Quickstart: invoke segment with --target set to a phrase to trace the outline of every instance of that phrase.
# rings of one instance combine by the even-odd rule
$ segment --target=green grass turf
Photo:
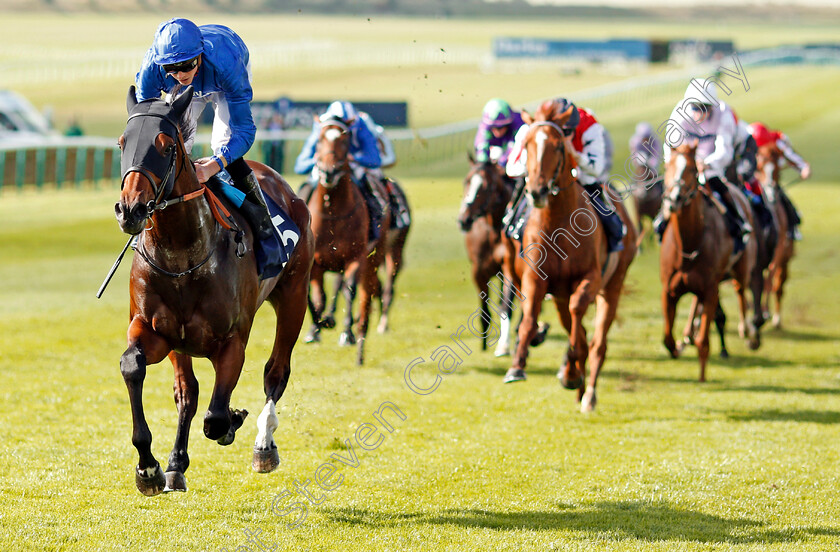
[[[224,449],[202,437],[201,421],[214,375],[207,361],[196,361],[201,390],[200,411],[191,430],[189,492],[145,498],[134,489],[130,409],[117,362],[126,344],[128,267],[123,265],[100,301],[93,296],[125,240],[111,215],[117,189],[0,193],[0,417],[0,550],[233,550],[246,543],[245,529],[280,549],[415,550],[833,550],[840,539],[836,437],[840,414],[840,393],[836,277],[840,268],[836,250],[840,196],[835,137],[840,111],[833,100],[840,77],[836,69],[799,68],[750,72],[753,88],[733,102],[746,119],[760,118],[789,132],[799,150],[813,163],[814,180],[789,189],[806,220],[793,264],[781,331],[765,331],[761,349],[752,353],[735,333],[736,310],[731,285],[722,292],[729,317],[729,361],[712,358],[708,384],[698,384],[696,352],[671,361],[662,347],[657,248],[650,243],[631,268],[600,385],[598,411],[589,417],[577,413],[574,394],[560,388],[554,376],[565,342],[550,304],[542,317],[554,325],[547,343],[531,352],[528,382],[505,386],[500,380],[510,361],[477,350],[477,339],[466,340],[473,351],[432,395],[418,396],[407,389],[402,374],[413,358],[429,358],[477,308],[461,237],[455,224],[465,161],[455,160],[425,175],[396,170],[416,211],[389,336],[370,335],[364,368],[353,365],[354,350],[338,348],[336,332],[325,332],[322,345],[297,345],[289,387],[278,408],[281,467],[271,475],[257,475],[249,468],[255,419],[262,405],[261,367],[271,347],[272,321],[267,309],[259,313],[232,405],[252,412],[233,445]],[[343,483],[294,530],[270,510],[274,496],[309,478],[333,454],[350,454],[341,445],[385,400],[395,403],[407,416],[374,452],[356,450],[359,467],[342,467]],[[149,369],[143,395],[156,457],[164,464],[176,431],[170,366],[165,362]],[[615,127],[618,165],[634,121],[665,119],[676,98],[655,97],[631,106],[597,109]],[[415,370],[418,380],[433,381],[429,361]]]

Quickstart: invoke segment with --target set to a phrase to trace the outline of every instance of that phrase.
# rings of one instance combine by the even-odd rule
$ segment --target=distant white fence
[[[119,154],[111,139],[55,137],[50,143],[39,145],[0,145],[0,189],[30,185],[41,186],[48,184],[63,185],[119,179]],[[392,129],[387,132],[392,139],[401,169],[416,169],[462,157],[471,149],[478,119],[473,119],[425,129]],[[689,78],[701,74],[713,74],[715,64],[703,65],[671,71],[654,76],[641,76],[569,94],[570,99],[598,111],[636,105],[656,95],[677,96],[683,92]],[[265,162],[288,175],[309,131],[258,131],[256,142],[248,157]],[[743,67],[792,64],[840,65],[840,48],[783,47],[743,53],[738,55]],[[209,135],[198,135],[193,153],[197,156],[209,154]],[[542,99],[523,106],[530,110],[536,109]]]

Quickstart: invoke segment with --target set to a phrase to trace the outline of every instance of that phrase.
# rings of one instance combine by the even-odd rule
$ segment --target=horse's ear
[[[554,120],[555,123],[562,126],[567,122],[572,115],[574,110],[574,106],[570,106],[567,110],[559,114],[558,118]]]
[[[126,100],[127,110],[130,114],[132,110],[137,104],[136,93],[135,85],[131,85],[129,88]]]
[[[521,112],[521,117],[523,121],[524,122],[529,125],[533,123],[534,122],[534,118],[533,117],[530,113],[523,109]]]
[[[192,100],[194,87],[190,84],[172,103],[172,109],[179,119],[180,119]]]

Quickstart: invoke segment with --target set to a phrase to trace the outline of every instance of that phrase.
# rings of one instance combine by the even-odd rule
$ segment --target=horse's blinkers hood
[[[121,158],[121,183],[131,172],[139,172],[148,178],[155,189],[157,201],[166,198],[173,188],[175,176],[173,169],[176,155],[174,149],[169,156],[162,156],[154,146],[157,136],[162,133],[170,137],[177,143],[179,128],[178,121],[192,98],[192,87],[190,87],[170,105],[160,99],[154,99],[137,102],[134,86],[130,86],[127,102],[129,116],[123,136],[125,140]],[[158,189],[151,178],[152,174],[162,182],[162,189]]]

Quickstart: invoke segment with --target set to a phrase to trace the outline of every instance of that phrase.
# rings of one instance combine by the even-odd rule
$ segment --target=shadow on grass
[[[766,325],[762,330],[762,336],[772,337],[774,339],[781,339],[793,341],[818,342],[823,342],[827,341],[834,342],[840,340],[840,336],[835,335],[809,332],[785,329],[778,330]]]
[[[726,413],[727,417],[731,420],[740,422],[747,421],[796,422],[826,424],[835,424],[840,423],[840,412],[832,411],[804,410],[798,410],[788,411],[776,409],[768,409],[766,410],[755,410],[750,412],[734,413]]]
[[[840,536],[840,530],[821,527],[805,527],[778,530],[765,528],[765,523],[745,518],[733,518],[682,509],[663,502],[652,503],[633,501],[603,501],[588,505],[578,506],[560,503],[552,511],[507,512],[478,509],[452,509],[437,513],[407,513],[389,514],[354,508],[343,508],[323,511],[333,522],[379,527],[432,524],[509,531],[576,531],[592,538],[603,538],[614,540],[688,541],[706,543],[739,544],[769,544],[783,542],[805,541],[817,536]]]
[[[714,390],[725,392],[746,392],[769,393],[782,393],[786,394],[795,393],[802,393],[808,395],[829,395],[840,394],[840,388],[798,387],[785,386],[763,385],[731,386],[727,385]]]

